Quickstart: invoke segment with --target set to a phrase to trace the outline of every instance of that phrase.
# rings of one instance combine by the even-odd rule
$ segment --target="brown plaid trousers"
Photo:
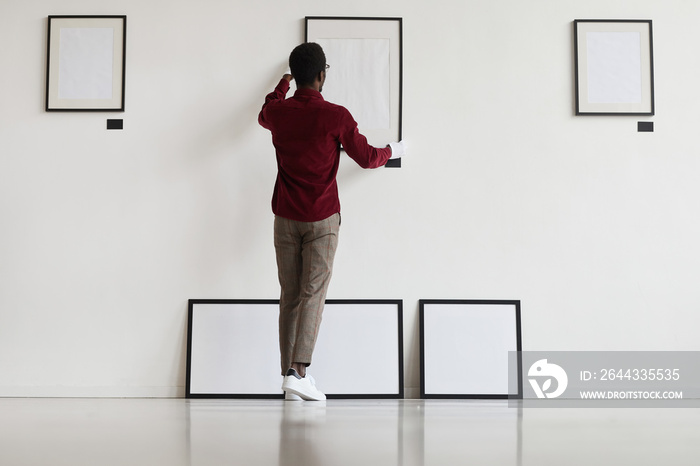
[[[284,376],[293,363],[301,363],[310,365],[321,322],[328,286],[331,278],[334,258],[337,246],[341,214],[337,213],[326,219],[315,222],[300,222],[276,216],[274,226],[274,241],[280,286],[279,340],[281,359],[281,372]]]

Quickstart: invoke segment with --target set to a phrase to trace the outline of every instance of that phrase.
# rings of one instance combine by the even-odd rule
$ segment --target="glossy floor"
[[[422,401],[418,400],[376,401],[330,401],[322,403],[255,400],[107,399],[0,399],[0,466],[77,466],[146,465],[150,466],[285,465],[291,466],[396,465],[700,465],[700,409],[545,409],[514,408],[502,401]]]

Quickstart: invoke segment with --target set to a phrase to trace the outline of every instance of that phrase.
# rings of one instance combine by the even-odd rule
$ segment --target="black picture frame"
[[[51,15],[48,19],[45,111],[50,112],[125,112],[126,75],[126,45],[127,19],[126,15]]]
[[[391,50],[396,53],[390,53],[389,80],[395,84],[396,89],[391,88],[389,105],[392,118],[392,122],[389,130],[368,130],[363,127],[363,122],[359,121],[360,131],[367,136],[369,143],[378,147],[383,147],[392,142],[402,141],[403,103],[403,17],[345,17],[323,16],[306,16],[305,21],[305,42],[321,42],[325,40],[342,39],[367,39],[367,33],[371,31],[371,38],[388,38],[391,42]],[[392,168],[401,168],[401,158],[396,158],[388,161],[385,167]],[[323,40],[315,32],[325,30],[330,33],[322,34]],[[330,100],[334,103],[346,106],[341,96],[340,101]],[[331,74],[334,68],[339,68],[337,62],[330,70]],[[363,69],[363,74],[367,76],[367,70]],[[330,87],[327,81],[326,90]],[[357,120],[358,115],[352,114]]]
[[[655,115],[653,33],[653,20],[579,19],[573,21],[575,70],[575,115]]]
[[[188,303],[186,398],[239,399],[282,399],[277,322],[279,311],[279,300],[211,299],[191,299]],[[373,300],[369,299],[333,300],[328,299],[324,310],[323,321],[310,370],[328,399],[402,399],[404,395],[403,344],[403,300]],[[362,358],[364,380],[358,381],[355,370],[349,370],[346,360]],[[236,379],[234,367],[246,367],[245,378]],[[370,318],[374,327],[367,327]],[[374,347],[374,357],[368,357]],[[372,373],[377,374],[373,381]]]
[[[521,305],[519,300],[465,300],[420,299],[419,306],[420,348],[420,399],[522,399],[522,357]]]

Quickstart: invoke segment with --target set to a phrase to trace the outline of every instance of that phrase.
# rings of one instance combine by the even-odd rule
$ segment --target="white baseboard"
[[[185,398],[185,386],[169,387],[81,387],[59,386],[0,386],[0,398]],[[404,387],[404,399],[420,399],[420,388]]]
[[[185,387],[82,387],[60,386],[0,386],[0,398],[184,398],[185,394]]]

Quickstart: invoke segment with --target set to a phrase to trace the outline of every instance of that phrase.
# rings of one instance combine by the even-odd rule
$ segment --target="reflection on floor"
[[[0,399],[0,466],[100,466],[123,465],[173,466],[262,465],[308,466],[477,465],[694,465],[700,464],[700,409],[536,409],[509,406],[508,401],[332,400],[322,403],[255,400],[106,399]]]

